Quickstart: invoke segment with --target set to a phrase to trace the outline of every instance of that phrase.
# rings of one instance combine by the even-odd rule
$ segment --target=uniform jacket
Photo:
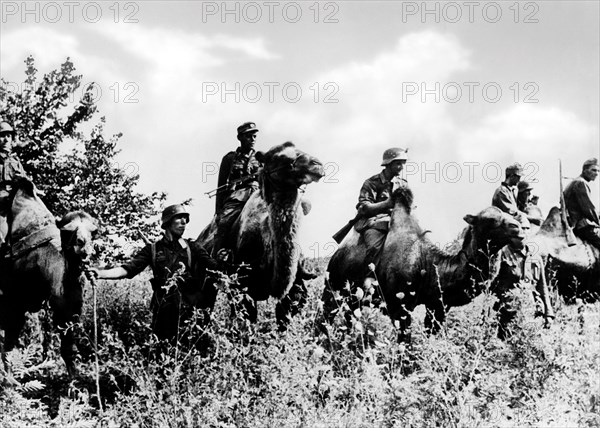
[[[600,222],[599,217],[591,197],[591,190],[587,181],[581,175],[572,181],[565,189],[563,194],[564,196],[566,208],[568,212],[570,226],[575,229],[579,229],[587,227],[600,227]]]
[[[492,206],[499,208],[500,210],[513,216],[517,215],[519,211],[517,206],[516,187],[514,186],[509,186],[504,182],[502,182],[499,188],[497,188],[493,196],[492,201]]]
[[[375,203],[382,202],[388,199],[391,195],[396,186],[407,186],[406,180],[398,177],[388,181],[382,172],[367,179],[362,185],[356,207],[358,211],[364,205],[368,203]],[[360,232],[368,228],[375,228],[388,231],[391,209],[388,212],[379,214],[375,216],[367,218],[362,218],[356,222],[355,229]]]
[[[238,179],[256,174],[261,166],[260,162],[255,157],[255,151],[251,151],[250,154],[243,154],[238,146],[237,151],[232,151],[226,154],[223,158],[220,167],[218,179],[218,187],[224,186]],[[231,196],[234,191],[244,189],[251,187],[258,187],[257,179],[251,179],[246,182],[235,185],[227,186],[218,191],[216,197],[216,212],[220,213],[226,200]]]
[[[152,245],[148,244],[143,248],[129,261],[121,266],[127,271],[127,278],[133,278],[147,267],[150,266],[153,272],[154,278],[152,282],[153,288],[155,292],[159,291],[166,283],[172,273],[180,268],[180,262],[185,268],[185,275],[186,281],[192,285],[190,281],[203,279],[207,269],[217,269],[217,263],[207,252],[202,246],[191,240],[182,238],[173,242],[164,236],[154,244],[154,262],[153,257]],[[189,247],[193,266],[189,266],[187,246]]]

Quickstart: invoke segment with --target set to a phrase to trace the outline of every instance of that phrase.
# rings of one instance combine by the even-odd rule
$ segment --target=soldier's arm
[[[492,201],[492,205],[511,215],[516,216],[519,212],[516,206],[512,200],[509,196],[505,191],[497,191],[494,196]]]
[[[227,190],[224,186],[227,184],[231,167],[231,163],[232,161],[229,153],[223,157],[220,167],[217,186],[218,188],[215,199],[216,205],[216,212],[219,213],[223,206],[224,202],[226,198]]]
[[[360,192],[358,205],[357,203],[358,214],[364,217],[371,217],[389,210],[394,206],[390,197],[386,201],[376,202],[376,190],[368,180],[363,185]]]
[[[589,190],[587,185],[583,181],[579,181],[574,184],[574,194],[576,199],[579,206],[580,211],[582,215],[585,219],[591,220],[597,224],[599,224],[599,219],[594,204],[591,199]]]
[[[92,271],[101,279],[110,279],[115,280],[125,278],[132,278],[144,270],[146,267],[150,265],[152,256],[150,245],[147,245],[139,251],[131,260],[121,266],[109,269],[103,269],[93,268]]]

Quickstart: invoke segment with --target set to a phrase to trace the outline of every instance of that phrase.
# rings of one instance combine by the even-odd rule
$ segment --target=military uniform
[[[600,222],[599,217],[591,197],[591,190],[587,181],[581,175],[572,181],[564,190],[564,196],[566,208],[568,212],[570,226],[573,227],[575,235],[576,235],[600,249]]]
[[[252,194],[258,187],[257,174],[261,165],[255,157],[255,151],[253,150],[249,153],[243,153],[239,148],[235,151],[230,152],[224,156],[220,166],[218,186],[225,186],[217,193],[216,200],[216,208],[217,238],[213,250],[213,255],[220,249],[227,246],[227,236],[229,231],[241,212],[245,204]],[[243,180],[234,184],[235,180]]]
[[[512,292],[521,284],[535,284],[536,294],[535,292],[537,310],[543,313],[546,319],[555,317],[550,301],[545,277],[543,261],[534,248],[526,246],[520,249],[506,244],[494,257],[492,263],[495,267],[496,273],[491,288],[498,300],[494,308],[498,311],[499,321],[499,329],[498,336],[503,339],[511,335],[511,326],[517,314],[518,305]]]
[[[367,248],[367,263],[375,263],[385,240],[389,227],[391,208],[388,209],[375,215],[362,217],[355,223],[354,227],[357,232],[362,233],[365,244]],[[400,187],[407,186],[407,181],[398,176],[388,179],[384,173],[385,170],[380,173],[373,176],[364,181],[359,194],[358,202],[356,206],[359,213],[370,204],[383,202],[389,199],[396,188]],[[407,161],[407,150],[399,148],[391,148],[384,152],[381,166],[386,167],[395,161]]]
[[[497,188],[493,196],[492,201],[492,206],[496,207],[508,214],[516,217],[519,211],[517,204],[517,190],[516,186],[510,186],[506,183],[502,182],[499,188]]]
[[[121,266],[127,271],[127,278],[133,278],[150,265],[154,276],[151,281],[153,292],[151,307],[153,315],[152,326],[154,332],[159,339],[171,339],[177,336],[179,320],[183,318],[182,311],[187,310],[185,296],[187,292],[198,292],[203,286],[206,269],[216,270],[218,266],[216,260],[212,259],[203,247],[193,241],[181,238],[175,241],[170,240],[164,237],[155,243],[146,245],[129,261]],[[168,283],[173,274],[181,268],[181,278],[174,287],[169,287]],[[209,294],[214,290],[205,290]],[[206,302],[209,306],[211,302]]]
[[[10,193],[12,189],[12,182],[19,177],[27,177],[27,176],[20,162],[16,157],[10,155],[3,159],[0,155],[0,245],[3,243],[8,232],[8,227],[6,217],[10,211]]]

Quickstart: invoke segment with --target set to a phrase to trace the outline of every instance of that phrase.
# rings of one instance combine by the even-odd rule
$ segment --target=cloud
[[[13,75],[7,75],[7,73],[24,70],[24,61],[28,55],[33,55],[36,59],[37,68],[41,70],[47,70],[59,67],[61,63],[63,63],[67,56],[81,56],[80,44],[77,38],[73,35],[62,34],[53,30],[39,26],[35,26],[11,31],[2,31],[2,36],[0,39],[0,53],[2,60],[2,73],[5,78]]]

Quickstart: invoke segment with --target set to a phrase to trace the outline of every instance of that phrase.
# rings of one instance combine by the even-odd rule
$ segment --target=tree
[[[75,94],[81,85],[82,75],[76,75],[73,64],[68,57],[59,70],[54,70],[47,74],[39,82],[34,60],[31,56],[26,59],[26,78],[21,87],[14,91],[14,86],[2,79],[0,87],[0,119],[10,123],[16,131],[20,143],[14,150],[38,188],[45,194],[41,197],[51,212],[59,217],[70,211],[81,209],[92,215],[100,221],[103,233],[97,244],[102,260],[107,257],[119,259],[132,248],[114,245],[108,237],[112,235],[123,237],[133,244],[141,242],[143,236],[153,239],[158,235],[153,218],[160,213],[167,194],[155,192],[150,195],[140,194],[135,189],[140,176],[125,168],[121,168],[115,158],[118,153],[117,145],[122,133],[106,139],[103,133],[105,118],[95,119],[97,111],[92,83],[86,88],[81,99],[75,102]],[[69,153],[61,149],[67,141],[75,147]],[[92,129],[88,136],[82,129]]]

